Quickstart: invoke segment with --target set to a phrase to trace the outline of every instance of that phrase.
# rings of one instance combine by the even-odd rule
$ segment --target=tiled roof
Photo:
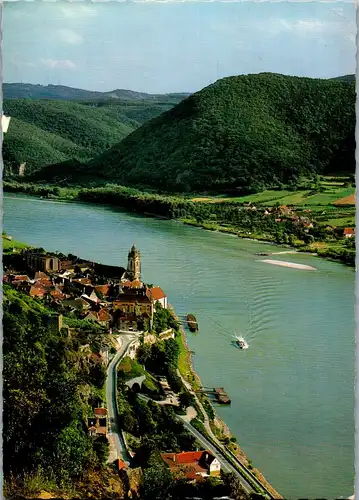
[[[344,228],[344,235],[355,234],[355,228]]]
[[[13,279],[15,280],[13,281],[29,281],[29,277],[26,275],[15,275]]]
[[[127,469],[127,465],[123,460],[119,459],[117,459],[117,464],[118,470]]]
[[[36,272],[35,273],[34,279],[36,280],[37,279],[44,278],[48,278],[47,274],[41,271],[38,271]]]
[[[110,287],[110,286],[106,284],[107,285],[97,285],[95,286],[95,290],[102,293],[103,295],[107,295],[109,291]]]
[[[82,285],[92,285],[92,283],[90,279],[86,278],[76,278],[78,279],[73,279],[72,282],[74,283],[78,283]]]
[[[111,319],[111,315],[109,313],[106,309],[100,309],[97,316],[99,321],[109,321]]]
[[[31,296],[43,296],[46,294],[46,290],[44,288],[37,286],[33,286],[32,285],[29,292]]]
[[[169,461],[174,464],[180,465],[187,464],[192,464],[192,463],[200,461],[204,453],[209,453],[207,454],[211,455],[210,452],[201,450],[203,451],[196,451],[176,453],[171,453],[161,454],[162,457],[166,462]]]
[[[163,291],[159,286],[155,286],[157,287],[150,288],[150,294],[153,300],[159,300],[166,297],[166,295]]]
[[[107,414],[107,409],[105,408],[96,408],[94,409],[94,413],[97,417],[97,415],[101,415],[106,416]]]
[[[130,295],[122,294],[112,303],[115,305],[119,305],[129,303],[148,303],[150,302],[150,298],[146,296],[136,295],[132,296]]]
[[[205,466],[203,458],[204,453],[208,453],[209,456],[213,456],[209,452],[203,451],[198,451],[196,452],[184,452],[176,454],[174,453],[169,453],[161,454],[162,458],[166,464],[173,472],[178,471],[182,473],[188,479],[194,479],[199,477],[203,474],[208,474],[208,468]]]
[[[98,434],[102,434],[106,435],[107,433],[107,428],[105,427],[97,427],[96,429],[96,433]]]

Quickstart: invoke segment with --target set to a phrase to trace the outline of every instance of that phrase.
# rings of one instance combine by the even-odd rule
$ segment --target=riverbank
[[[185,197],[168,196],[142,192],[138,190],[115,185],[109,185],[103,188],[63,187],[48,185],[39,185],[21,182],[14,182],[4,181],[3,188],[5,192],[16,192],[58,201],[76,201],[113,206],[119,206],[127,210],[136,212],[148,217],[176,220],[185,224],[212,231],[230,234],[237,237],[275,244],[298,249],[302,252],[314,254],[327,259],[341,262],[350,266],[355,266],[355,246],[348,246],[350,242],[340,239],[323,239],[320,235],[324,228],[316,225],[316,229],[312,229],[314,235],[301,232],[296,235],[297,229],[292,223],[289,230],[287,226],[290,221],[278,223],[273,217],[263,217],[259,211],[243,210],[242,204],[235,202],[199,203]],[[307,243],[300,238],[308,239]]]
[[[283,498],[265,478],[261,472],[253,466],[251,461],[246,455],[237,442],[235,436],[233,436],[229,428],[224,421],[217,416],[215,409],[206,395],[200,395],[203,400],[202,405],[207,414],[212,431],[218,440],[246,467],[251,471],[262,485],[271,493],[274,498],[281,499]],[[180,334],[177,338],[180,351],[179,364],[179,369],[181,376],[191,385],[195,392],[204,386],[194,368],[193,364],[191,351],[189,347],[184,329],[173,307],[169,304],[169,308],[180,326],[179,329]],[[215,416],[212,420],[205,409],[208,404]]]

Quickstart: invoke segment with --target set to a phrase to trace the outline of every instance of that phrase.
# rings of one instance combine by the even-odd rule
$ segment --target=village
[[[63,320],[63,317],[90,321],[100,327],[102,332],[112,336],[118,352],[121,346],[121,336],[136,335],[136,339],[125,352],[129,358],[135,359],[137,350],[140,344],[139,337],[144,334],[145,343],[155,343],[157,338],[152,331],[154,316],[158,304],[164,309],[168,309],[168,299],[165,293],[160,287],[146,284],[141,281],[141,257],[139,251],[134,244],[128,254],[127,269],[85,261],[73,255],[66,256],[46,252],[42,249],[28,249],[4,255],[3,282],[43,304],[54,311],[51,326],[58,331],[66,329],[69,335],[71,330]],[[209,476],[219,476],[221,467],[219,460],[208,449],[176,453],[162,453],[161,457],[172,473],[192,483]],[[104,404],[93,408],[87,419],[88,434],[94,438],[102,438],[109,441],[110,449],[109,462],[114,463],[119,473],[126,473],[130,465],[115,449],[111,428],[112,415]],[[158,376],[157,381],[163,393],[163,400],[159,404],[169,405],[179,407],[179,397],[171,388],[165,376]],[[89,358],[107,368],[112,358],[108,348],[100,349],[99,353],[90,352],[89,346],[81,346],[81,352],[87,347]],[[165,340],[176,336],[172,328],[159,333],[158,339]],[[126,383],[132,390],[133,382],[141,382],[140,377]]]
[[[71,314],[80,319],[94,321],[105,328],[111,333],[131,331],[141,332],[151,330],[156,302],[167,308],[167,296],[159,286],[149,286],[140,281],[140,254],[134,245],[128,255],[128,263],[127,270],[120,267],[110,266],[84,261],[76,257],[62,259],[54,254],[33,250],[24,250],[19,254],[5,256],[3,281],[9,284],[17,290],[26,294],[33,298],[40,299],[50,307],[60,313]]]

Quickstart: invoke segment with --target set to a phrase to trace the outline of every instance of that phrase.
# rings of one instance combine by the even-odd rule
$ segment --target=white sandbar
[[[308,265],[294,263],[281,261],[266,259],[260,261],[263,262],[275,265],[292,268],[304,270],[315,270],[317,269],[313,267]]]

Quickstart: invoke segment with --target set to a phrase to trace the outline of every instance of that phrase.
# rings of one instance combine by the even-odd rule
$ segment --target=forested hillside
[[[282,187],[286,185],[295,185],[301,175],[334,171],[354,172],[355,166],[355,82],[302,78],[264,73],[260,74],[225,78],[192,95],[170,110],[145,124],[109,150],[89,163],[87,173],[116,182],[179,192],[231,192],[246,193],[261,190],[266,187]],[[82,174],[73,179],[85,181],[87,177]]]
[[[66,330],[57,331],[49,326],[49,316],[51,311],[33,299],[12,289],[5,283],[3,306],[3,329],[4,333],[3,348],[3,446],[4,462],[3,473],[7,499],[20,492],[33,499],[36,489],[72,491],[72,498],[78,487],[87,498],[87,492],[91,487],[91,478],[102,477],[102,486],[97,498],[109,497],[106,488],[107,478],[112,473],[104,469],[108,454],[108,443],[101,438],[91,439],[87,431],[86,418],[90,407],[103,389],[105,380],[105,370],[102,365],[92,363],[80,347],[88,344],[94,353],[108,340],[106,335],[96,335],[96,330],[89,323],[89,333],[79,329],[69,336]],[[112,472],[118,493],[125,488]],[[81,486],[81,480],[86,482],[86,486]]]
[[[17,175],[20,164],[26,162],[26,175],[48,165],[55,164],[74,159],[78,161],[85,162],[109,148],[133,131],[146,121],[169,109],[179,102],[180,98],[174,98],[163,101],[125,101],[111,100],[75,102],[74,101],[19,99],[4,100],[3,106],[5,114],[12,117],[8,131],[4,137],[3,152],[5,176]]]

